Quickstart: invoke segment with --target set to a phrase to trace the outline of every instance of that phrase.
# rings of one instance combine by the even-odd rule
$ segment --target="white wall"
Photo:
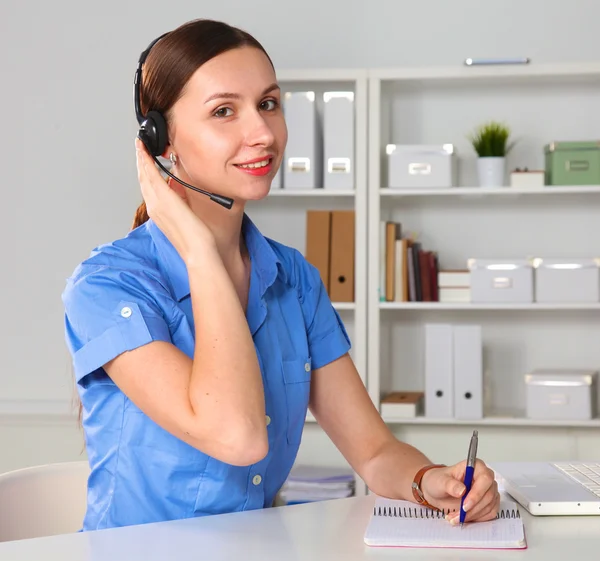
[[[194,17],[214,17],[244,27],[264,43],[278,68],[325,67],[363,67],[417,65],[460,65],[465,57],[530,56],[536,62],[599,60],[600,54],[597,22],[600,17],[600,4],[592,0],[573,0],[569,6],[557,0],[508,0],[495,4],[475,0],[455,1],[344,0],[289,2],[223,0],[217,3],[106,0],[95,4],[70,0],[23,2],[4,0],[0,22],[0,54],[4,77],[0,95],[4,124],[0,147],[5,161],[0,227],[4,258],[0,283],[5,321],[1,328],[0,410],[18,406],[19,400],[70,400],[73,382],[64,343],[61,295],[66,277],[94,246],[125,234],[141,195],[136,181],[133,141],[136,128],[132,105],[132,79],[138,55],[154,37]],[[38,417],[39,430],[15,428],[8,421],[0,423],[0,445],[3,451],[0,469],[50,460],[77,458],[81,447],[71,424],[47,429],[47,417]],[[304,446],[301,454],[313,456]],[[23,443],[32,441],[31,450]]]
[[[87,458],[83,433],[71,418],[59,415],[4,415],[0,416],[0,473],[42,463],[48,463],[83,460]]]

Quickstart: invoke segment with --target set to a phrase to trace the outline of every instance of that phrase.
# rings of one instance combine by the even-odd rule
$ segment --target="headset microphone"
[[[233,199],[203,190],[189,184],[181,180],[175,176],[161,164],[161,162],[156,158],[164,153],[168,141],[167,126],[166,121],[160,112],[152,110],[145,116],[142,114],[140,101],[141,93],[141,80],[142,66],[147,56],[154,44],[167,34],[167,32],[153,41],[140,56],[134,79],[134,102],[136,117],[140,126],[137,136],[145,145],[150,155],[161,169],[170,177],[182,185],[188,188],[208,196],[210,199],[230,210],[233,204]]]
[[[185,182],[173,175],[168,169],[164,167],[162,163],[153,155],[153,157],[158,166],[168,175],[176,181],[186,187],[193,190],[208,196],[212,200],[216,202],[229,209],[232,207],[233,201],[232,199],[200,189]]]

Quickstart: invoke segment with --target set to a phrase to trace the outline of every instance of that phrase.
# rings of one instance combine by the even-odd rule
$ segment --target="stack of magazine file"
[[[308,465],[295,465],[288,478],[282,487],[279,494],[281,501],[287,505],[350,497],[354,495],[355,487],[354,473],[350,468],[325,467]]]

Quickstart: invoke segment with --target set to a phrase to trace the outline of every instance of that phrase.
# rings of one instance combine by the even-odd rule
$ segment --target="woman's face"
[[[267,57],[258,48],[244,47],[225,52],[205,63],[192,75],[181,97],[172,108],[171,128],[169,132],[170,143],[165,154],[174,152],[178,159],[176,171],[180,178],[200,188],[243,201],[259,199],[267,195],[274,176],[281,163],[287,140],[287,130],[281,106],[281,96],[274,71]]]

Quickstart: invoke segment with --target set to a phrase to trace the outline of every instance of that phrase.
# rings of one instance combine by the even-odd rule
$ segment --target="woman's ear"
[[[166,147],[164,153],[160,156],[164,159],[168,160],[170,164],[168,168],[171,173],[177,177],[178,176],[177,169],[177,158],[173,148],[169,143]],[[171,177],[167,175],[166,180],[169,187],[185,201],[187,202],[187,193],[185,187]]]

